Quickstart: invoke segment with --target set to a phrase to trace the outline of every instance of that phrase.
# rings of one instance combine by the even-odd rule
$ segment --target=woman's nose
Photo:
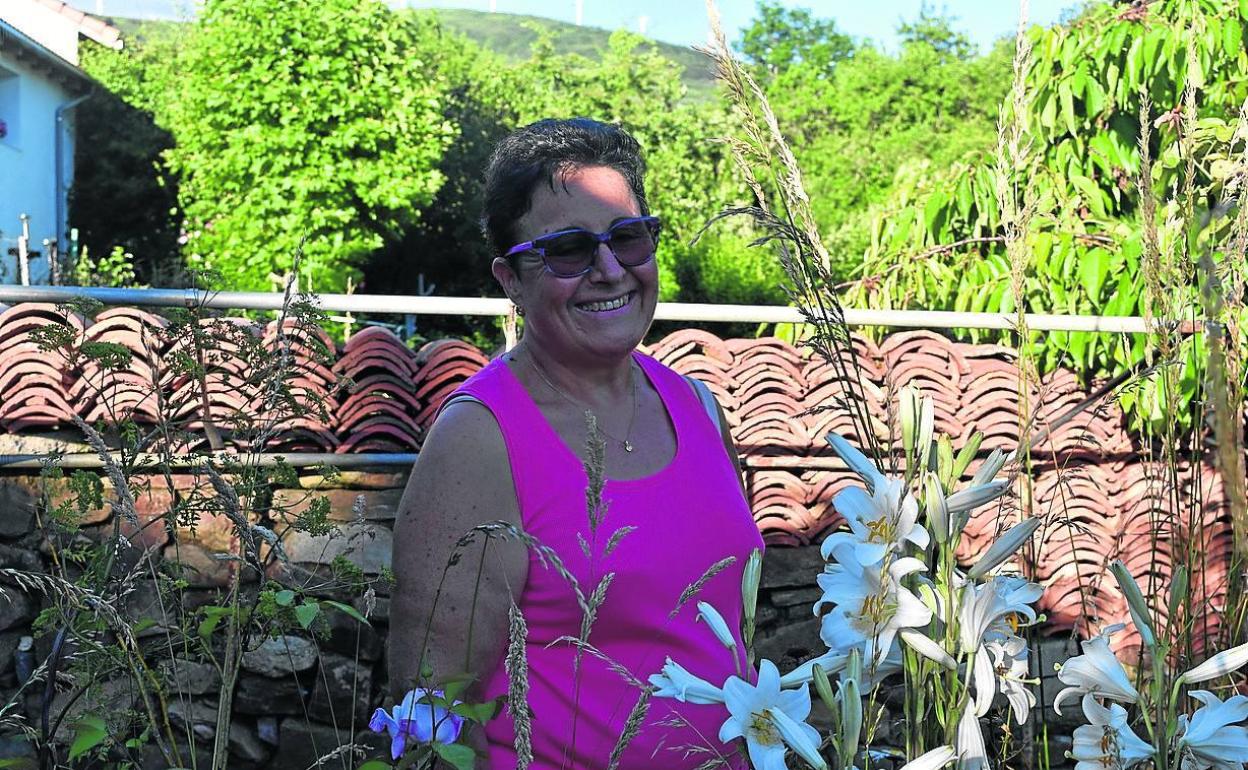
[[[610,248],[607,242],[599,242],[590,273],[591,279],[607,282],[617,280],[625,274],[626,268],[619,262],[614,253]]]

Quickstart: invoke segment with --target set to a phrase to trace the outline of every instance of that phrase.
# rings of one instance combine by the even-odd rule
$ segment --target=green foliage
[[[757,7],[758,14],[744,31],[736,47],[747,63],[751,64],[766,78],[776,77],[799,65],[812,71],[821,79],[830,76],[838,63],[850,57],[854,51],[854,44],[849,36],[838,31],[833,21],[818,19],[806,8],[788,8],[772,0],[760,0]]]
[[[905,166],[929,162],[931,168],[947,168],[970,154],[990,148],[996,136],[995,121],[997,108],[1009,82],[1009,53],[1000,46],[984,57],[965,59],[953,56],[934,46],[929,38],[942,39],[932,29],[956,38],[947,21],[925,16],[926,37],[915,37],[895,56],[862,46],[851,58],[839,64],[832,78],[823,78],[817,69],[803,66],[790,69],[772,82],[766,93],[792,141],[811,198],[813,211],[839,274],[847,275],[857,267],[869,244],[872,210],[907,182],[897,174]]]
[[[891,195],[874,211],[863,280],[851,293],[850,304],[1011,313],[1017,306],[1002,245],[998,196],[1001,186],[1028,184],[1036,212],[1025,238],[1029,253],[1025,303],[1030,312],[1096,315],[1151,315],[1195,306],[1195,264],[1185,256],[1190,233],[1181,224],[1184,205],[1217,199],[1230,176],[1232,121],[1248,93],[1248,54],[1242,46],[1248,19],[1239,7],[1210,0],[1164,0],[1132,11],[1115,5],[1095,6],[1072,25],[1030,30],[1034,61],[1026,76],[1029,99],[1025,121],[1031,134],[1031,162],[1014,177],[1000,180],[990,152],[933,172],[930,167],[902,167]],[[1090,377],[1111,375],[1143,361],[1146,341],[1100,334],[1056,332],[1028,342],[1043,371],[1065,364]],[[1141,93],[1150,99],[1152,178],[1146,181],[1156,198],[1174,200],[1159,208],[1155,223],[1141,222],[1138,188]],[[1148,299],[1144,233],[1149,226],[1159,228],[1161,263],[1174,268],[1161,282],[1188,292],[1162,309]],[[1201,87],[1197,117],[1186,146],[1195,163],[1190,191],[1181,182],[1186,169],[1178,110],[1185,82]],[[1164,396],[1152,385],[1125,399],[1139,417],[1159,415]],[[1187,368],[1181,378],[1193,387],[1200,378]],[[1196,68],[1189,72],[1186,52],[1190,40]],[[1179,400],[1185,408],[1195,390],[1189,388]],[[969,332],[971,340],[1001,336]],[[1216,226],[1200,237],[1215,238]],[[1179,358],[1197,361],[1188,350]]]
[[[177,139],[167,156],[171,168],[179,174],[192,263],[223,270],[237,289],[271,289],[270,277],[290,270],[296,254],[303,253],[301,272],[312,286],[339,291],[370,253],[399,236],[420,206],[429,203],[444,179],[435,168],[454,131],[442,117],[442,78],[418,56],[420,29],[404,23],[380,2],[348,0],[210,0],[178,52],[179,77],[170,84],[169,102],[157,108],[157,118]]]

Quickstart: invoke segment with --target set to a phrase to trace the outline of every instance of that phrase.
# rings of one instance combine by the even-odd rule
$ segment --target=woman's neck
[[[531,370],[536,380],[553,389],[558,394],[588,407],[625,403],[633,397],[635,375],[631,355],[614,362],[572,362],[549,353],[535,344],[522,342],[512,352],[514,357]]]

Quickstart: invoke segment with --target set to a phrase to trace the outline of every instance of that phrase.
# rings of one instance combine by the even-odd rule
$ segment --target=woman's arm
[[[475,526],[500,519],[520,527],[520,517],[505,445],[494,416],[479,402],[458,402],[444,409],[427,436],[400,503],[395,524],[393,562],[396,583],[392,595],[388,658],[391,693],[396,703],[413,686],[439,687],[465,675],[474,678],[467,697],[480,696],[480,686],[505,653],[508,635],[508,608],[514,596],[517,602],[527,578],[528,555],[523,545],[493,537],[482,561],[483,533],[461,551],[458,563],[448,570],[435,609],[434,601],[444,569],[457,541]],[[424,668],[433,670],[430,678],[419,677],[420,657],[427,633],[429,642],[424,654]],[[484,741],[472,740],[479,749]]]

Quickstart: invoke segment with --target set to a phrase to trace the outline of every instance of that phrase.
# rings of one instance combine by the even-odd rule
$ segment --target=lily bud
[[[841,750],[841,762],[843,767],[852,767],[857,754],[862,724],[863,713],[861,697],[859,691],[857,678],[846,678],[842,683],[840,688],[842,719]]]
[[[874,491],[884,478],[874,464],[861,452],[836,433],[829,433],[824,437],[833,450],[849,467],[855,473],[867,483],[870,491]]]
[[[943,667],[950,670],[956,669],[956,662],[941,646],[921,632],[910,628],[900,630],[900,636],[903,642],[920,655],[934,661]]]
[[[822,665],[816,663],[812,668],[812,680],[815,686],[816,691],[822,701],[832,714],[835,715],[839,713],[838,705],[832,690],[830,681]]]
[[[1145,646],[1154,650],[1156,646],[1156,637],[1151,618],[1151,614],[1140,589],[1135,580],[1121,560],[1115,560],[1110,564],[1110,569],[1126,599],[1129,612]]]
[[[1181,680],[1187,684],[1196,684],[1225,676],[1237,670],[1248,663],[1248,642],[1217,654],[1182,675]]]
[[[747,648],[752,644],[755,627],[758,591],[761,577],[762,555],[760,549],[754,549],[747,560],[743,573],[742,582],[742,589],[744,624],[743,639]]]
[[[958,453],[951,470],[951,480],[956,480],[960,479],[975,456],[981,445],[985,435],[982,432],[976,431]]]
[[[1010,489],[1010,482],[1001,480],[988,482],[978,486],[972,486],[956,491],[947,498],[946,504],[950,514],[955,514],[973,510],[1000,497]]]
[[[697,606],[699,610],[699,617],[704,620],[722,645],[731,650],[736,650],[737,642],[723,617],[713,606],[706,602],[699,602]]]
[[[918,446],[918,460],[920,469],[927,469],[934,431],[934,409],[931,397],[924,397],[920,403]]]
[[[967,574],[970,579],[975,580],[979,579],[1008,559],[1029,540],[1039,527],[1041,522],[1038,517],[1030,517],[1013,526],[1002,535],[998,540],[993,543],[976,564],[971,567]]]
[[[950,517],[944,493],[939,480],[934,473],[928,472],[924,480],[925,496],[928,524],[934,537],[938,543],[943,544],[949,540],[951,535],[950,526]]]
[[[1179,565],[1173,574],[1170,585],[1167,616],[1173,624],[1180,607],[1187,597],[1188,585],[1188,572],[1185,566]]]
[[[973,478],[971,483],[971,487],[981,486],[994,479],[1006,463],[1007,457],[1006,453],[999,448],[994,450],[979,468]]]
[[[917,435],[916,427],[919,419],[918,395],[913,388],[908,386],[901,393],[899,399],[899,418],[903,447],[908,458],[913,456]]]

